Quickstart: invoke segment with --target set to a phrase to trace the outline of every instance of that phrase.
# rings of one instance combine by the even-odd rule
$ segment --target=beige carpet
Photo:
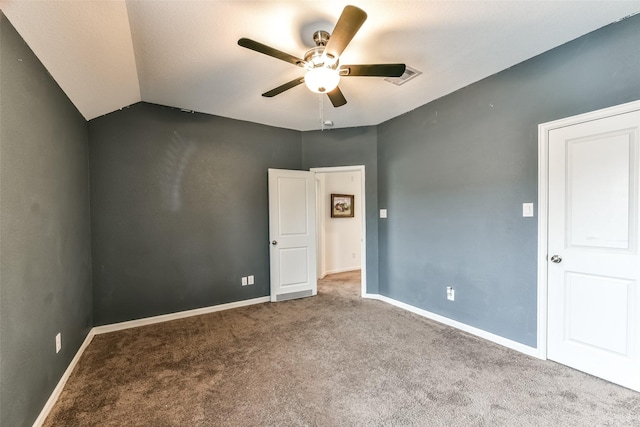
[[[47,420],[45,426],[640,426],[640,394],[554,363],[537,360],[382,303],[359,298],[359,274],[344,273],[321,280],[317,297],[248,307],[96,336],[83,356]]]

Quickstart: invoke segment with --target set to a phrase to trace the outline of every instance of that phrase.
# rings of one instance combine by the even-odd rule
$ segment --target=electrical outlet
[[[241,280],[242,286],[247,286],[248,282],[248,279],[245,275]]]
[[[447,292],[447,300],[454,301],[455,299],[455,292],[454,288],[449,286],[449,287],[446,288]]]
[[[254,275],[250,275],[249,277],[248,275],[248,285],[254,285]]]
[[[56,353],[59,353],[61,350],[61,333],[58,333],[55,337]]]

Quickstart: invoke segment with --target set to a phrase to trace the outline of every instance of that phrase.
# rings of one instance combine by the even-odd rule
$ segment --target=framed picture
[[[354,217],[354,195],[336,194],[331,194],[331,218],[349,218]]]

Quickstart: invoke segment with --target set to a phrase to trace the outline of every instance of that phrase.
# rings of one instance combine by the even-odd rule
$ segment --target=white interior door
[[[638,176],[640,159],[639,141],[640,129],[640,111],[634,111],[550,130],[549,135],[548,243],[548,309],[547,358],[627,387],[640,391],[640,291],[638,287],[640,276],[640,258],[638,248],[639,228],[638,201],[640,197]]]
[[[314,172],[289,170],[269,169],[269,224],[270,244],[271,302],[317,295],[316,244],[316,213],[315,176]]]

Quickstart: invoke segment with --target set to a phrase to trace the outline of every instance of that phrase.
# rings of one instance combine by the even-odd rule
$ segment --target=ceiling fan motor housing
[[[323,67],[333,69],[337,68],[339,62],[337,58],[333,58],[328,56],[329,55],[324,55],[325,47],[323,46],[318,46],[308,50],[305,54],[304,58],[305,66],[304,64],[305,69],[309,70],[314,68]]]

